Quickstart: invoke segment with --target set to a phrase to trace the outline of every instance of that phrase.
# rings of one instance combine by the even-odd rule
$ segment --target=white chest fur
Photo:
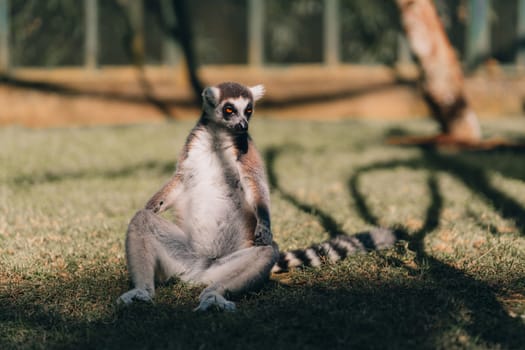
[[[192,144],[187,157],[181,165],[184,178],[184,186],[182,198],[177,203],[177,209],[184,221],[178,223],[188,235],[197,249],[204,250],[209,254],[221,254],[222,241],[230,245],[238,239],[240,245],[246,235],[244,231],[246,227],[244,219],[240,214],[244,205],[244,199],[233,141],[229,135],[203,133],[198,135],[197,141]]]

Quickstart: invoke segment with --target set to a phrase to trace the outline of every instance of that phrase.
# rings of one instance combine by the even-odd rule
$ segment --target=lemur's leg
[[[278,246],[274,243],[272,245],[260,246],[255,246],[239,250],[231,254],[216,260],[199,278],[200,281],[208,285],[201,294],[199,298],[200,302],[199,306],[194,310],[199,311],[203,311],[212,306],[229,311],[234,311],[236,307],[234,303],[225,299],[229,295],[237,295],[249,290],[256,288],[266,281],[269,277],[271,269],[279,257]]]
[[[193,255],[188,245],[186,236],[177,225],[155,214],[149,210],[144,209],[137,212],[131,221],[128,227],[126,241],[126,251],[128,268],[134,288],[119,297],[118,302],[128,304],[135,300],[150,301],[154,294],[154,278],[167,278],[189,272],[195,265]]]

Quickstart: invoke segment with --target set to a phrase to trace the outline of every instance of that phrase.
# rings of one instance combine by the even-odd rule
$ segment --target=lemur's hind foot
[[[120,305],[129,305],[137,301],[141,302],[152,303],[152,298],[149,292],[143,289],[141,289],[135,288],[121,295],[117,300],[117,304]]]
[[[211,307],[215,307],[220,310],[231,312],[235,312],[236,308],[235,303],[227,300],[223,296],[216,292],[204,292],[200,297],[200,304],[192,311],[206,311]]]

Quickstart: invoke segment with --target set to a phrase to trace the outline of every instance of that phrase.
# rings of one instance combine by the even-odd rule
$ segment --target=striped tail
[[[280,273],[285,272],[292,268],[302,267],[307,266],[316,267],[326,262],[333,263],[344,259],[349,255],[376,250],[386,249],[392,247],[398,239],[394,231],[382,228],[376,228],[370,231],[359,233],[351,236],[341,235],[319,244],[315,244],[308,248],[295,250],[287,252],[281,252],[279,260],[272,269],[272,273]]]

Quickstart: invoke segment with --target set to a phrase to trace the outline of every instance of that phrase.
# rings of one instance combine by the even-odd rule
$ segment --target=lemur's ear
[[[214,107],[217,106],[219,99],[219,89],[215,87],[208,87],[203,91],[202,96],[204,103],[208,103],[210,105]]]
[[[249,88],[252,94],[254,102],[255,101],[257,101],[263,97],[265,93],[265,89],[264,85],[260,84],[255,86],[249,87]]]

